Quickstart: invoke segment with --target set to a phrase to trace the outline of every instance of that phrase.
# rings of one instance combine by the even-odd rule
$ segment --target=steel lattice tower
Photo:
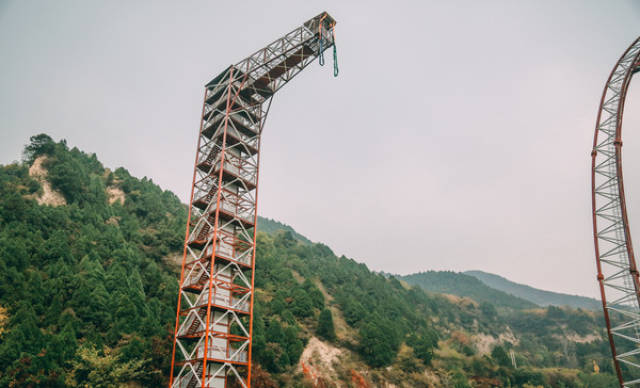
[[[299,27],[238,63],[229,67],[206,85],[199,133],[182,265],[172,357],[170,388],[250,386],[251,374],[251,348],[255,267],[255,256],[260,139],[273,95],[324,51],[334,44],[333,28],[336,21],[325,12],[309,20]]]

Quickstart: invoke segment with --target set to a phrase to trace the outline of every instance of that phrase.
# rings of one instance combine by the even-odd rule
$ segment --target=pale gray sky
[[[302,233],[368,265],[372,269],[403,274],[430,269],[485,270],[543,289],[596,296],[595,264],[591,239],[589,157],[598,101],[609,72],[626,47],[640,34],[640,3],[628,1],[334,1],[182,1],[0,1],[0,164],[17,160],[30,135],[44,131],[88,152],[95,152],[108,167],[126,166],[133,175],[146,176],[188,201],[204,84],[224,69],[326,9],[337,19],[337,44],[341,74],[333,79],[330,54],[327,67],[312,65],[276,95],[263,138],[259,213],[292,225]],[[640,194],[640,134],[640,86],[633,85],[625,114],[625,176],[631,207],[631,226],[640,225],[640,210],[632,206]]]

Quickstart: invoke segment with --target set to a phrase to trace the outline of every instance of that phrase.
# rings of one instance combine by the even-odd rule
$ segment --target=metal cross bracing
[[[601,100],[595,132],[592,154],[592,197],[594,237],[598,279],[609,340],[611,347],[615,369],[621,387],[640,386],[640,280],[635,260],[626,207],[622,170],[622,140],[621,136],[623,112],[626,94],[633,74],[640,70],[640,37],[624,52],[608,78]]]
[[[307,21],[300,27],[225,70],[206,85],[196,155],[180,282],[169,387],[250,387],[251,375],[251,346],[257,212],[257,194],[261,135],[274,93],[312,62],[321,52],[333,46],[333,30],[336,21],[325,12]]]

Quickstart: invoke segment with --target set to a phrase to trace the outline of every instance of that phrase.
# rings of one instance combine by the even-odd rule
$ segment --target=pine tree
[[[52,154],[55,148],[55,144],[52,138],[45,134],[39,134],[30,137],[30,144],[26,146],[23,154],[25,159],[30,165],[34,159],[41,155],[48,155]]]
[[[305,290],[309,296],[312,302],[314,308],[322,309],[324,306],[324,296],[318,287],[312,282],[308,279],[306,279],[302,286]]]
[[[305,290],[301,288],[298,288],[294,290],[292,297],[293,301],[291,307],[292,312],[295,316],[303,318],[312,315],[313,311],[313,306],[311,298]]]
[[[502,366],[510,366],[510,361],[509,357],[503,347],[499,345],[497,345],[492,349],[491,356],[494,360],[497,363]]]
[[[62,331],[57,336],[62,345],[61,360],[69,360],[75,355],[77,347],[76,333],[71,322],[68,322],[64,327]]]
[[[284,344],[285,336],[282,326],[278,320],[272,319],[269,323],[266,333],[266,338],[273,342],[280,344]]]
[[[332,314],[329,309],[325,309],[319,314],[317,334],[321,337],[331,341],[335,340],[336,334],[335,336],[335,331]]]

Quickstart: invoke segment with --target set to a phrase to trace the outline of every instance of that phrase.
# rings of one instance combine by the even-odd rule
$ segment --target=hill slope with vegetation
[[[267,234],[275,234],[279,232],[290,232],[292,236],[297,240],[303,243],[308,244],[312,243],[308,238],[300,234],[294,230],[291,226],[269,218],[258,216],[258,228],[259,232],[263,232]]]
[[[525,285],[516,283],[497,275],[480,271],[466,271],[464,274],[474,277],[490,287],[526,300],[541,306],[569,306],[575,308],[589,309],[595,311],[601,311],[602,307],[601,302],[595,299],[582,296],[572,295],[542,290]]]
[[[0,387],[71,387],[164,386],[167,380],[178,283],[176,256],[182,249],[186,208],[173,193],[161,189],[148,178],[136,179],[122,167],[110,172],[92,155],[42,135],[32,137],[23,162],[0,167]],[[290,229],[264,227],[269,233],[259,233],[256,262],[256,299],[254,315],[254,360],[253,387],[371,386],[426,387],[516,386],[609,387],[615,385],[599,314],[557,307],[523,310],[496,307],[488,302],[479,304],[471,299],[431,293],[370,271],[366,265],[333,253],[326,245],[303,240]],[[600,374],[592,373],[594,361],[600,366]],[[518,364],[516,369],[509,359],[511,352]]]
[[[495,289],[488,286],[473,276],[449,271],[427,271],[403,276],[398,276],[398,278],[414,286],[419,286],[428,291],[432,292],[450,294],[471,298],[479,302],[493,304],[497,306],[507,307],[517,309],[534,308],[539,306],[529,301]]]

